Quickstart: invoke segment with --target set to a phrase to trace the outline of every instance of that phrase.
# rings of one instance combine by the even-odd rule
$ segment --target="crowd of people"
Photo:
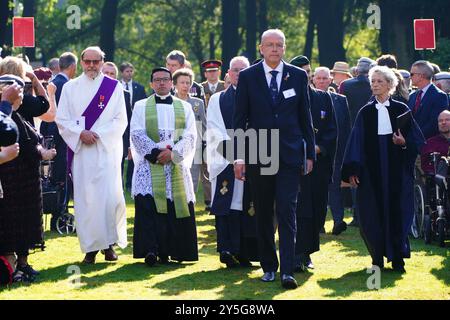
[[[375,60],[362,56],[353,69],[344,61],[337,61],[332,69],[320,65],[312,71],[308,56],[295,56],[289,63],[285,60],[286,42],[282,30],[270,29],[263,33],[259,47],[262,58],[252,63],[244,56],[233,57],[222,82],[220,60],[208,60],[201,65],[206,81],[198,84],[191,66],[183,52],[175,50],[168,54],[165,62],[149,71],[149,89],[133,80],[135,69],[129,61],[119,65],[104,60],[105,56],[100,47],[88,47],[80,54],[80,62],[73,53],[67,52],[49,62],[49,68],[32,69],[25,57],[6,57],[0,61],[0,266],[1,282],[33,282],[39,274],[28,262],[29,251],[43,241],[43,206],[40,161],[53,160],[51,180],[61,193],[51,220],[51,229],[55,230],[57,217],[67,209],[68,195],[73,195],[76,229],[85,264],[94,264],[100,250],[106,261],[117,261],[116,247],[127,247],[127,232],[125,192],[130,192],[134,200],[133,257],[150,265],[199,260],[194,206],[199,183],[203,186],[205,209],[215,216],[218,258],[228,268],[249,267],[257,260],[263,269],[262,282],[274,282],[278,268],[282,286],[287,289],[298,288],[294,274],[316,268],[310,255],[320,250],[320,235],[324,230],[328,206],[334,221],[332,232],[336,237],[348,228],[344,218],[344,199],[346,190],[350,190],[353,204],[353,225],[359,228],[374,265],[384,269],[385,257],[395,271],[405,272],[404,259],[410,257],[408,234],[414,211],[413,193],[414,171],[417,166],[427,169],[427,154],[435,152],[448,156],[450,124],[450,72],[440,72],[439,66],[423,60],[414,62],[409,71],[399,69],[394,55],[384,55]],[[240,130],[246,133],[256,132],[257,141],[239,140],[233,133]],[[267,174],[268,164],[264,155],[266,150],[277,163],[276,173]],[[53,136],[54,146],[45,145],[43,137]],[[279,260],[275,240],[277,229],[279,236]],[[84,71],[77,77],[78,61]]]

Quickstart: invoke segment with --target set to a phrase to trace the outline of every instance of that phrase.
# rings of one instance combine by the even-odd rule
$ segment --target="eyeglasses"
[[[274,49],[280,50],[284,48],[284,44],[280,43],[266,43],[268,44],[263,44],[264,47],[266,47]]]
[[[92,65],[97,65],[103,60],[99,59],[101,60],[89,60],[86,59],[82,61],[86,64],[89,65],[94,64]]]
[[[238,73],[246,68],[233,68],[229,70],[233,72],[235,73]]]
[[[410,75],[411,77],[415,75],[422,75],[422,73],[410,73]]]
[[[169,78],[155,78],[154,77],[153,82],[158,83],[166,83],[172,80]]]

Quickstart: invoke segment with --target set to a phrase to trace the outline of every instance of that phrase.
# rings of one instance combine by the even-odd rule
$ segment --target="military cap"
[[[205,61],[201,64],[202,68],[206,71],[215,71],[219,70],[222,65],[222,61],[218,60],[209,60]]]
[[[309,59],[306,56],[300,55],[295,57],[290,61],[290,65],[291,64],[295,66],[300,67],[300,68],[306,65],[309,65],[310,63]]]

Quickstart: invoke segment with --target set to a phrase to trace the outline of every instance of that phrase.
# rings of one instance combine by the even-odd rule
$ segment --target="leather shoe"
[[[266,282],[271,282],[275,281],[275,272],[265,272],[263,276],[261,277],[261,281]]]
[[[394,271],[401,273],[406,273],[406,271],[404,267],[404,261],[402,260],[395,261],[395,259],[392,263],[392,267]]]
[[[220,261],[225,264],[226,264],[228,268],[232,268],[237,266],[239,265],[239,261],[229,252],[228,251],[224,251],[220,253]]]
[[[151,252],[147,254],[145,258],[145,263],[149,266],[153,266],[157,261],[157,256],[153,253]]]
[[[294,270],[294,272],[298,273],[302,273],[307,271],[307,267],[302,263],[298,265],[297,265]]]
[[[81,262],[84,264],[93,264],[95,263],[95,259],[98,252],[99,251],[92,251],[94,252],[90,252],[86,253],[84,260]]]
[[[296,289],[298,286],[297,282],[294,277],[293,277],[289,275],[284,274],[281,276],[281,280],[282,286],[286,289]]]
[[[105,260],[106,261],[117,261],[118,259],[118,257],[114,250],[112,246],[111,245],[108,249],[104,250]]]
[[[346,222],[343,221],[339,223],[334,225],[332,230],[332,234],[334,235],[338,235],[345,231],[347,229],[347,225]]]

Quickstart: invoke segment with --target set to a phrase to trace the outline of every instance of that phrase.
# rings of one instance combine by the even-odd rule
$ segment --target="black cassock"
[[[383,257],[387,257],[388,261],[401,262],[403,258],[410,258],[410,247],[408,239],[408,234],[412,223],[414,211],[413,192],[415,158],[424,142],[422,133],[414,120],[401,131],[406,140],[406,150],[392,142],[392,134],[384,135],[378,135],[378,113],[375,100],[362,108],[358,114],[346,149],[342,171],[342,181],[349,182],[350,176],[358,176],[360,183],[357,189],[357,198],[360,205],[360,231],[370,254],[373,260],[373,264],[382,265]],[[393,132],[397,131],[396,117],[409,110],[406,104],[390,99],[390,104],[387,108]]]
[[[324,226],[327,211],[328,195],[328,186],[332,179],[334,160],[337,144],[337,125],[332,100],[330,96],[327,92],[310,88],[311,113],[315,130],[315,140],[321,151],[314,164],[313,171],[309,174],[300,178],[300,192],[298,197],[297,210],[297,226],[296,249],[296,255],[305,254],[307,255],[320,250],[320,241],[319,237],[320,229]]]

